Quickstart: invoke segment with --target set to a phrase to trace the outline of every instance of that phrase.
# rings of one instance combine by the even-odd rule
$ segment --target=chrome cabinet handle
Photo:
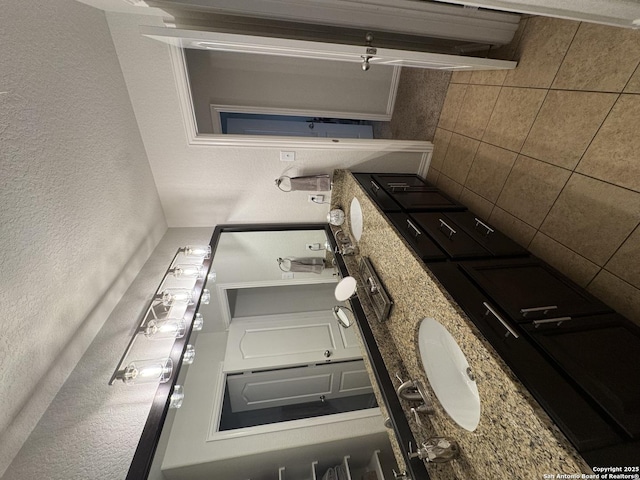
[[[474,218],[476,223],[475,228],[476,226],[476,228],[481,225],[482,226],[487,230],[485,234],[485,235],[489,235],[489,234],[494,232],[494,229],[493,229],[476,217]]]
[[[371,184],[373,189],[375,189],[375,193],[376,193],[380,190],[380,186],[379,186],[372,180],[371,179]]]
[[[543,315],[547,315],[548,311],[557,309],[558,307],[554,305],[550,305],[552,306],[533,307],[529,308],[524,308],[520,310],[520,314],[525,318],[528,313],[539,312],[543,312]]]
[[[415,236],[421,235],[421,231],[409,220],[407,218],[407,221],[408,227],[412,228],[415,232]]]
[[[452,238],[452,235],[456,234],[457,232],[443,220],[441,219],[439,219],[440,224],[440,228],[444,226],[445,227],[449,229],[449,233],[447,237]]]
[[[536,329],[537,328],[541,325],[552,323],[557,323],[557,326],[560,326],[563,322],[572,320],[572,317],[568,316],[566,317],[558,317],[549,319],[535,320],[532,322]]]
[[[497,320],[507,329],[507,333],[505,337],[511,334],[517,340],[519,336],[509,325],[487,302],[483,302],[483,306],[488,310],[485,313],[485,317],[490,311],[494,315]]]

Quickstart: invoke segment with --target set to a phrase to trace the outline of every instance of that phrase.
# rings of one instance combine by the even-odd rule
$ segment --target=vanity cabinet
[[[437,190],[439,189],[416,174],[373,174],[372,178],[388,192],[392,193],[409,190]]]
[[[437,211],[463,211],[467,208],[460,204],[443,192],[436,190],[412,190],[397,191],[391,194],[392,198],[407,211],[412,212]]]
[[[389,219],[403,236],[422,260],[427,261],[437,261],[447,259],[447,255],[437,246],[435,242],[418,227],[408,214],[404,213],[391,213],[387,215]]]
[[[353,175],[372,200],[377,204],[381,211],[386,212],[400,212],[402,209],[398,203],[386,192],[378,181],[374,179],[372,175],[367,173],[354,173]]]

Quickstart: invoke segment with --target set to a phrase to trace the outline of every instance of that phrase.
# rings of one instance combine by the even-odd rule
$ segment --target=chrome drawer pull
[[[476,223],[475,227],[477,228],[480,224],[481,225],[487,230],[485,234],[485,235],[489,235],[489,234],[494,232],[494,229],[493,229],[476,217],[474,217]]]
[[[536,329],[537,328],[541,325],[552,323],[557,323],[557,326],[560,326],[563,322],[568,321],[569,321],[573,318],[569,316],[565,317],[559,317],[548,319],[539,320],[535,320],[532,322]]]
[[[554,310],[558,308],[557,306],[553,305],[549,306],[535,307],[521,309],[520,312],[523,317],[527,317],[525,316],[529,313],[536,312],[542,312],[545,316],[550,310]]]
[[[451,238],[453,234],[456,234],[457,232],[443,220],[441,219],[439,219],[440,225],[440,227],[444,226],[448,228],[449,229],[449,233],[448,237]]]
[[[410,187],[407,183],[401,182],[390,182],[386,184],[391,190],[395,192],[397,190],[395,189],[400,189],[404,191],[410,188]]]
[[[407,223],[409,227],[413,229],[415,232],[415,236],[421,235],[421,231],[409,220],[407,218]]]
[[[506,338],[510,333],[517,340],[519,336],[509,325],[487,302],[483,302],[483,306],[488,310],[485,313],[485,317],[490,311],[494,315],[497,320],[507,329]]]
[[[375,188],[375,192],[373,193],[377,193],[380,189],[380,188],[372,179],[371,181],[371,185],[374,190]]]

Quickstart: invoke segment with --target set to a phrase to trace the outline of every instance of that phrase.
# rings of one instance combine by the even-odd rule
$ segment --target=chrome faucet
[[[405,382],[396,374],[396,377],[402,382],[397,391],[398,396],[404,400],[422,402],[422,404],[411,409],[412,413],[416,414],[416,419],[419,421],[417,417],[417,413],[422,413],[433,414],[435,411],[433,405],[424,392],[424,388],[420,382],[416,380],[409,380]]]
[[[409,443],[409,458],[419,458],[427,462],[436,463],[445,463],[457,459],[460,454],[460,449],[458,443],[449,437],[439,437],[438,436],[427,439],[417,451],[413,453],[411,443]]]

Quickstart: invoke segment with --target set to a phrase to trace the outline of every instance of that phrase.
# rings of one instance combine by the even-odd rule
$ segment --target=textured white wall
[[[308,203],[305,192],[284,193],[275,188],[274,181],[289,164],[279,161],[279,149],[193,146],[188,146],[167,45],[140,35],[139,25],[163,26],[158,18],[107,13],[109,25],[168,224],[172,227],[189,226],[206,226],[225,223],[326,221],[327,206]],[[293,165],[295,173],[329,173],[336,168],[345,168],[417,172],[421,157],[420,153],[388,152],[356,152],[333,150],[300,150]]]
[[[2,307],[0,337],[0,475],[10,462],[166,230],[166,223],[103,12],[70,0],[27,0],[2,2],[0,65],[0,267],[0,303]],[[91,416],[87,409],[74,402],[68,404],[69,413]],[[44,475],[26,476],[22,478],[54,478]]]

